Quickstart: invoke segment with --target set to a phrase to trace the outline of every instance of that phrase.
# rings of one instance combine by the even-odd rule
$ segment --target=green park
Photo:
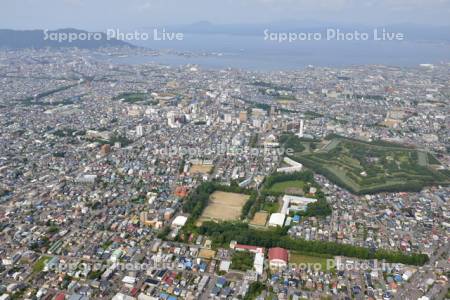
[[[368,142],[334,135],[320,141],[310,141],[298,139],[296,149],[291,158],[301,163],[306,167],[317,173],[324,175],[332,182],[356,194],[367,194],[383,192],[419,191],[426,186],[439,185],[448,185],[450,181],[449,171],[439,170],[440,163],[432,154],[422,150],[402,145],[382,141]],[[291,136],[288,143],[293,144]]]

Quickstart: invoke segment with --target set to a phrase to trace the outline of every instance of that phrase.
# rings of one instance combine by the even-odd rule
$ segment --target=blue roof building
[[[217,279],[216,286],[220,288],[224,288],[227,283],[226,279],[224,277],[220,277]]]

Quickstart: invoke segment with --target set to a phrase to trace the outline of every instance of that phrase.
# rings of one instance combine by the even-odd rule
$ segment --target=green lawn
[[[123,102],[128,103],[137,103],[152,104],[157,104],[156,101],[153,101],[148,93],[140,92],[125,92],[127,93],[122,93],[112,99],[115,100],[119,100],[123,99]]]
[[[270,191],[275,192],[282,193],[286,193],[286,190],[291,189],[292,189],[292,191],[299,189],[297,190],[299,191],[293,194],[303,194],[303,189],[305,185],[306,184],[302,181],[298,180],[294,180],[290,181],[286,181],[277,183],[270,187]]]
[[[265,202],[263,205],[262,210],[265,211],[266,211],[271,214],[273,213],[277,213],[279,210],[279,204],[275,202],[271,203],[269,202]]]
[[[339,140],[335,139],[332,140],[321,149],[323,151],[329,151],[335,149],[339,143]]]
[[[35,273],[40,273],[44,269],[45,265],[50,258],[52,257],[48,256],[45,256],[45,255],[41,257],[40,257],[33,266],[32,270],[34,274]]]
[[[429,162],[428,164],[428,153],[421,151],[419,151],[418,154],[418,163],[422,166],[428,166]]]
[[[314,270],[315,269],[320,266],[320,270],[327,272],[331,271],[333,270],[327,270],[327,259],[333,259],[331,258],[305,255],[298,253],[294,252],[290,252],[289,257],[289,263],[304,267],[309,267]]]

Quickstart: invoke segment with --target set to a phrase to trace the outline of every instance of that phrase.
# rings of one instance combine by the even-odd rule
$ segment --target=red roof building
[[[187,196],[188,192],[189,194],[189,189],[187,187],[183,186],[178,186],[175,191],[175,195],[182,198],[186,196]]]
[[[239,250],[243,251],[243,250],[255,253],[264,253],[265,251],[266,250],[262,247],[253,246],[249,245],[236,244],[234,247],[235,250],[239,251]]]
[[[287,267],[289,255],[287,250],[279,247],[274,247],[276,248],[270,248],[268,254],[270,267],[273,269],[278,269]]]
[[[59,295],[58,293],[54,299],[55,300],[64,300],[65,298],[65,294],[63,293],[59,293]]]

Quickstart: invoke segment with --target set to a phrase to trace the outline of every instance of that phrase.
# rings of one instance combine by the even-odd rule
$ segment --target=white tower
[[[173,112],[169,112],[167,115],[168,123],[169,127],[174,128],[176,128],[175,115],[175,113]]]
[[[142,137],[144,133],[143,131],[143,127],[142,125],[138,125],[136,128],[136,136],[138,137]]]
[[[304,120],[302,119],[300,121],[300,125],[299,136],[301,139],[304,135]]]

